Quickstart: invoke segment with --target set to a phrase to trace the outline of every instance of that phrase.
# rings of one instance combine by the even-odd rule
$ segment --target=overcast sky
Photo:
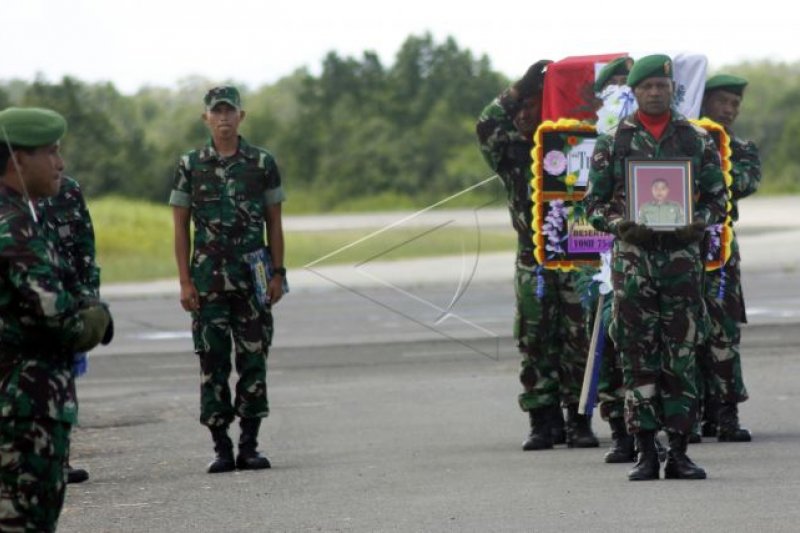
[[[345,0],[272,2],[255,0],[0,0],[0,43],[3,53],[0,62],[0,79],[33,80],[38,73],[53,82],[68,74],[88,82],[111,81],[123,92],[132,93],[144,85],[172,86],[186,76],[199,75],[217,81],[232,79],[254,88],[275,81],[304,65],[317,74],[324,54],[333,49],[343,56],[360,56],[364,50],[377,51],[385,67],[391,65],[402,42],[409,36],[431,32],[438,43],[448,36],[477,55],[488,54],[494,68],[513,78],[523,74],[529,64],[542,57],[557,60],[567,56],[628,51],[634,58],[649,52],[680,52],[705,53],[712,69],[746,60],[800,61],[800,47],[792,37],[797,31],[797,17],[788,14],[777,0],[762,0],[746,3],[676,0],[662,2],[559,0],[465,2],[426,0],[387,2]],[[736,4],[755,7],[741,10]]]

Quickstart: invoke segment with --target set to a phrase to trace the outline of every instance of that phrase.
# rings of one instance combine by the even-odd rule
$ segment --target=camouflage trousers
[[[70,424],[46,418],[0,418],[0,532],[54,532],[65,498],[65,472],[69,447]]]
[[[523,390],[518,399],[521,410],[526,411],[550,405],[567,404],[576,404],[579,400],[588,346],[588,339],[584,328],[585,324],[584,313],[575,284],[576,274],[557,271],[517,266],[515,280],[516,302],[515,335],[522,356],[520,378]]]
[[[602,419],[607,421],[611,418],[620,418],[624,417],[625,392],[621,356],[617,351],[610,337],[606,336],[599,376],[597,389],[600,415]]]
[[[682,247],[653,246],[647,249],[617,241],[612,259],[612,278],[614,290],[614,304],[611,334],[621,354],[626,395],[625,415],[629,433],[665,428],[669,432],[688,434],[697,416],[698,401],[696,386],[696,345],[706,331],[704,303],[701,290],[703,268],[699,246],[695,244]]]
[[[604,329],[598,333],[604,336],[602,357],[597,384],[597,402],[601,418],[606,421],[612,418],[622,418],[624,414],[625,393],[621,357],[609,334],[609,323],[612,311],[613,294],[604,295],[603,310]],[[590,341],[596,319],[597,307],[595,302],[591,311],[586,313],[586,326],[587,336]]]
[[[235,415],[244,418],[263,418],[269,415],[266,378],[268,349],[271,343],[273,325],[271,312],[260,308],[253,295],[244,291],[225,291],[200,294],[200,311],[194,311],[192,329],[195,351],[200,360],[202,380],[200,390],[201,401],[200,422],[209,427],[227,427],[233,420]],[[235,398],[232,404],[229,377],[232,369],[231,358],[232,341],[235,347],[235,365],[238,376],[235,391]]]
[[[749,396],[743,381],[740,351],[741,324],[746,322],[745,309],[741,285],[740,254],[735,236],[733,237],[731,259],[720,269],[708,272],[705,276],[705,301],[710,321],[710,328],[708,338],[698,351],[699,383],[706,398],[722,403],[738,403],[746,401]]]

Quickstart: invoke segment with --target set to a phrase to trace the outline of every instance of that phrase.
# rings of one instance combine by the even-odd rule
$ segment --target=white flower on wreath
[[[598,121],[596,126],[599,133],[606,133],[618,124],[621,119],[635,111],[637,106],[632,90],[626,85],[609,85],[598,95],[603,101],[603,106],[597,111]]]
[[[611,251],[608,250],[600,254],[601,262],[600,271],[591,278],[600,283],[599,292],[604,295],[612,292],[613,288],[611,281],[611,270],[610,266],[611,256]]]

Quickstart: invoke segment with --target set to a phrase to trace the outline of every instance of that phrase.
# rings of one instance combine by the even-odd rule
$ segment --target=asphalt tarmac
[[[712,439],[690,447],[689,455],[709,472],[706,481],[628,482],[628,465],[606,465],[602,459],[610,439],[608,426],[596,417],[594,424],[602,448],[521,452],[520,445],[529,428],[527,418],[517,407],[519,357],[511,337],[513,310],[513,257],[510,253],[488,254],[466,247],[463,256],[395,262],[368,261],[355,265],[316,264],[289,273],[292,292],[276,307],[276,337],[269,361],[269,394],[272,412],[262,428],[261,447],[272,459],[272,470],[211,475],[204,471],[213,454],[209,432],[199,424],[199,367],[191,346],[188,315],[179,308],[175,280],[102,287],[115,315],[117,334],[113,344],[91,352],[88,374],[79,380],[80,424],[73,432],[72,464],[89,469],[90,481],[69,487],[58,530],[67,532],[440,531],[614,531],[708,531],[712,532],[793,531],[800,529],[800,426],[798,419],[800,356],[800,220],[796,215],[797,197],[753,198],[741,203],[740,238],[749,324],[744,327],[742,347],[745,382],[752,398],[741,406],[741,420],[755,435],[752,443],[718,443]],[[413,225],[423,233],[444,225],[508,226],[508,215],[501,208],[383,216],[287,217],[285,228],[312,231],[335,227],[362,228],[368,237],[376,226]]]
[[[712,439],[690,448],[690,456],[709,472],[706,481],[628,482],[628,465],[607,465],[601,460],[609,442],[609,427],[598,418],[594,422],[602,448],[521,452],[520,445],[528,429],[527,418],[517,407],[518,359],[510,333],[513,299],[510,284],[475,283],[459,294],[459,282],[433,286],[344,288],[292,292],[276,309],[277,333],[269,365],[271,414],[263,426],[261,445],[273,462],[272,470],[211,475],[204,471],[213,454],[208,431],[198,423],[199,369],[188,334],[189,322],[173,295],[112,299],[118,330],[114,344],[90,356],[89,374],[78,381],[82,423],[74,430],[72,464],[89,469],[90,481],[69,487],[58,530],[70,532],[365,531],[797,531],[800,518],[797,495],[800,488],[800,426],[796,417],[800,368],[800,271],[761,271],[744,275],[751,320],[743,333],[744,375],[752,399],[741,406],[741,420],[755,435],[752,443],[718,443]]]

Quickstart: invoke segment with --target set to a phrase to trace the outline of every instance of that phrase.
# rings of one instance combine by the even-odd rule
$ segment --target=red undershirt
[[[637,111],[637,117],[647,131],[653,136],[656,141],[660,139],[670,120],[671,116],[670,110],[660,115],[651,115],[640,112],[642,111]]]

